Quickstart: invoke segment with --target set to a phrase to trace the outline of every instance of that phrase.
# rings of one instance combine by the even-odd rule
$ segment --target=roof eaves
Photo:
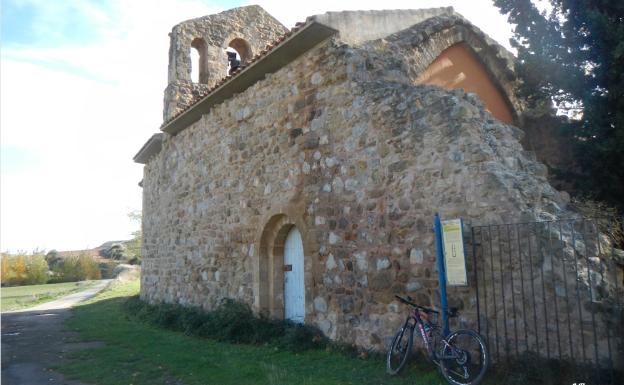
[[[162,147],[162,142],[164,138],[164,133],[155,133],[150,137],[133,158],[134,162],[141,164],[146,164],[150,158],[159,153]]]

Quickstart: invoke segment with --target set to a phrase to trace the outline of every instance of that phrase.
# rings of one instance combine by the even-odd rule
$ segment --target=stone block
[[[354,255],[356,261],[356,265],[359,271],[366,272],[368,269],[368,265],[367,252],[365,251],[358,251],[360,252],[356,252],[352,255]]]
[[[316,312],[322,313],[326,313],[327,311],[327,304],[324,298],[322,297],[316,297],[314,300],[314,308]]]
[[[330,253],[325,264],[327,270],[332,270],[336,268],[338,266],[333,255],[333,254]]]
[[[410,259],[410,264],[422,264],[424,260],[423,253],[424,252],[420,249],[412,248],[409,255]]]
[[[418,281],[414,279],[411,279],[405,286],[405,290],[408,292],[414,292],[419,290],[423,287],[421,283]]]
[[[384,270],[390,268],[391,264],[390,260],[389,259],[384,257],[384,258],[377,259],[376,266],[378,271],[379,270]]]
[[[391,287],[394,281],[392,274],[389,270],[383,270],[373,275],[369,283],[369,287],[374,290],[382,290],[387,289]]]

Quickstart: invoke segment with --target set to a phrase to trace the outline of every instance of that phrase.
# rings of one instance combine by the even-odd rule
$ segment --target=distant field
[[[0,310],[5,311],[16,310],[34,306],[41,303],[53,300],[60,297],[80,291],[84,290],[94,285],[98,281],[83,281],[79,282],[75,282],[51,284],[22,286],[1,288],[0,291],[1,303]]]

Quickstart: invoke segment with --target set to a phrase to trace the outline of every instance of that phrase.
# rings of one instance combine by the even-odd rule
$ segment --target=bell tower
[[[245,65],[255,55],[259,53],[270,43],[274,41],[287,31],[283,25],[259,6],[253,5],[233,9],[220,13],[186,21],[174,26],[170,35],[168,75],[168,85],[164,93],[163,119],[166,121],[188,106],[197,98],[204,94],[228,74],[228,52],[236,52],[241,65]],[[195,51],[197,59],[193,64],[191,51]],[[199,74],[195,82],[192,78],[192,72]]]

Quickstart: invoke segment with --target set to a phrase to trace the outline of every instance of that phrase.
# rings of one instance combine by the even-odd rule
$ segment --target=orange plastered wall
[[[503,95],[496,86],[477,57],[470,49],[460,43],[452,46],[443,51],[415,81],[419,84],[435,85],[447,89],[456,89],[461,88],[468,92],[476,93],[482,100],[486,108],[493,116],[501,121],[509,124],[513,123],[513,115]]]

